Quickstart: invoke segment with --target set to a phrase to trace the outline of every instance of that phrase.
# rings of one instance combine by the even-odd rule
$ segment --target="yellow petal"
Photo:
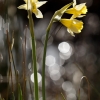
[[[73,8],[71,8],[65,11],[67,12],[64,13],[73,14],[72,18],[76,18],[77,17],[82,15],[80,14],[86,14],[87,12],[87,6],[86,8],[85,3],[81,3],[83,4],[77,5]]]
[[[73,16],[69,19],[73,19],[77,17],[77,18],[81,18],[87,15],[71,15]]]
[[[71,26],[69,29],[75,33],[80,33],[83,27],[81,24],[78,24],[74,26]]]
[[[48,1],[39,1],[41,2],[37,2],[35,3],[37,8],[38,8],[47,2]]]
[[[76,10],[73,8],[71,8],[65,11],[67,12],[64,13],[72,14],[76,14]]]
[[[70,28],[74,33],[80,33],[83,28],[83,22],[78,20],[74,19],[72,25],[71,24]]]
[[[82,13],[83,10],[83,12],[88,11],[85,9],[87,9],[85,5],[85,3],[77,5],[76,6],[67,10],[66,9],[66,13],[73,14],[78,13]]]
[[[76,0],[73,0],[73,8],[76,4]]]
[[[43,18],[42,12],[38,9],[33,9],[32,11],[35,15],[37,18]]]
[[[68,19],[61,19],[60,21],[64,26],[69,27],[71,26],[72,20]]]
[[[27,10],[27,4],[22,4],[24,5],[21,5],[17,8],[19,9],[23,9]]]
[[[87,8],[88,7],[84,6],[81,11],[82,14],[86,14],[87,12]]]
[[[32,2],[38,2],[38,0],[32,0]]]
[[[78,23],[84,23],[81,21],[76,19],[72,19],[73,23],[77,24]]]
[[[84,7],[86,3],[82,3],[80,4],[75,6],[75,9],[79,11],[80,10]]]
[[[68,28],[67,29],[67,30],[71,35],[75,37],[75,35],[74,35],[73,31]]]
[[[87,15],[79,15],[78,18],[82,18],[83,17]]]
[[[31,5],[32,3],[34,1],[30,0]]]
[[[37,9],[36,5],[33,1],[31,5],[33,9]]]
[[[75,33],[80,33],[83,27],[83,22],[75,19],[61,19],[60,22],[69,29],[68,31],[72,34],[73,31]],[[72,31],[72,32],[71,32],[71,31]]]

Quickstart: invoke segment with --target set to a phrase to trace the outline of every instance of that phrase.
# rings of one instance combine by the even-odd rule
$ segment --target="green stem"
[[[54,18],[58,15],[61,17],[66,10],[66,9],[72,5],[72,3],[71,3],[65,6],[61,9],[55,12],[47,28],[47,32],[45,40],[44,49],[43,57],[42,68],[42,94],[43,100],[45,100],[45,67],[46,55],[47,45],[49,34],[50,29],[52,25],[53,21],[55,21],[55,22],[59,20]]]
[[[29,17],[29,22],[31,35],[32,43],[32,61],[34,65],[33,70],[34,68],[34,92],[35,100],[39,100],[38,91],[38,83],[37,70],[37,63],[36,54],[36,50],[35,39],[33,26],[35,26],[33,24],[32,15],[30,11],[28,11]]]
[[[49,36],[50,29],[53,22],[53,20],[55,16],[55,14],[54,14],[47,28],[47,31],[45,39],[44,49],[43,56],[42,69],[42,98],[43,96],[42,100],[45,100],[45,66],[46,56],[47,44]]]
[[[43,58],[43,62],[42,69],[43,67],[42,72],[42,92],[43,100],[45,100],[45,65],[46,55],[47,45],[49,33],[49,31],[47,31],[45,42],[44,51]]]

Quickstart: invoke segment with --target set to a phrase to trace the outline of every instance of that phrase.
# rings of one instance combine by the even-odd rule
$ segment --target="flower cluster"
[[[65,12],[65,13],[72,14],[71,18],[69,19],[61,19],[60,21],[63,25],[67,27],[67,31],[73,36],[76,36],[73,34],[76,33],[80,33],[83,28],[83,22],[76,19],[74,18],[84,17],[87,12],[87,8],[85,4],[87,3],[82,3],[78,5],[76,5],[76,0],[72,0],[74,1],[73,6],[73,8],[67,9]],[[74,33],[73,33],[73,32],[74,32]]]
[[[66,28],[67,26],[67,31],[73,36],[75,36],[74,33],[80,33],[83,28],[83,22],[76,19],[76,18],[83,17],[84,17],[87,12],[87,10],[86,3],[82,3],[78,5],[76,5],[76,0],[73,0],[73,3],[68,4],[61,8],[60,10],[56,11],[56,15],[54,16],[54,20],[61,22]],[[26,4],[24,4],[18,7],[20,9],[22,9],[29,10],[35,14],[37,18],[43,18],[43,16],[41,12],[38,8],[47,2],[47,1],[30,0],[24,0]],[[62,18],[61,18],[64,13],[72,14],[71,18],[70,19]],[[68,8],[72,5],[74,6],[72,8]]]

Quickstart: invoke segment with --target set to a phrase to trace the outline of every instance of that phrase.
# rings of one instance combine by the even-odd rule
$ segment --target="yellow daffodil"
[[[80,15],[82,14],[86,14],[87,12],[87,10],[86,3],[82,3],[78,5],[76,5],[76,0],[72,1],[75,2],[73,4],[73,8],[71,8],[67,10],[66,9],[66,13],[71,14],[73,14],[72,18],[81,17],[86,16],[84,15]]]
[[[60,22],[66,27],[67,27],[67,30],[72,36],[75,36],[74,33],[80,33],[83,28],[83,22],[76,19],[61,19]],[[73,33],[73,32],[75,32]]]
[[[24,0],[26,4],[21,5],[17,8],[22,9],[29,10],[35,14],[37,18],[43,18],[43,17],[42,13],[39,9],[37,9],[48,1],[44,1],[32,0]]]

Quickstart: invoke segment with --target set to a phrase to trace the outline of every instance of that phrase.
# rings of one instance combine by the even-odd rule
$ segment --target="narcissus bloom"
[[[83,28],[83,22],[76,19],[61,19],[60,22],[66,27],[67,27],[67,30],[72,36],[75,36],[74,33],[80,33]],[[75,32],[73,33],[73,32]]]
[[[86,3],[82,3],[78,5],[76,5],[76,0],[74,0],[73,6],[74,7],[69,9],[65,11],[67,12],[65,13],[72,14],[73,14],[72,18],[81,17],[86,16],[84,15],[80,15],[82,14],[86,14],[87,12],[87,10]]]
[[[17,8],[22,9],[29,10],[35,14],[37,18],[43,18],[43,17],[42,13],[39,9],[37,9],[48,1],[44,1],[32,0],[24,0],[26,4],[21,5]]]

